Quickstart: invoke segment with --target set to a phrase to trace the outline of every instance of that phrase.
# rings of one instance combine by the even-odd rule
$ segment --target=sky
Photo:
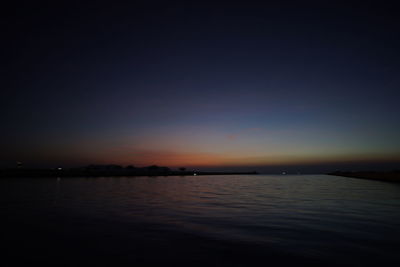
[[[155,164],[163,166],[194,168],[204,170],[245,170],[278,171],[283,170],[312,172],[342,169],[400,169],[400,89],[399,17],[395,6],[366,2],[362,4],[342,3],[270,2],[190,3],[175,3],[171,1],[146,2],[124,5],[117,2],[86,4],[75,1],[42,4],[28,1],[4,9],[1,18],[4,30],[2,36],[3,59],[0,110],[2,124],[0,166],[14,167],[17,160],[34,167],[79,166],[93,163],[144,166]]]

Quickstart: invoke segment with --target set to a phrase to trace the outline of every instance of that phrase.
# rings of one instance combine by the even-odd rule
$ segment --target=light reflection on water
[[[250,256],[262,258],[266,251],[275,251],[279,254],[334,264],[392,264],[400,263],[396,248],[400,248],[400,186],[390,183],[321,175],[276,176],[272,175],[236,176],[154,177],[77,178],[9,179],[0,180],[0,205],[9,225],[23,224],[19,230],[23,232],[24,227],[36,231],[43,231],[42,235],[54,241],[53,235],[62,234],[55,240],[62,246],[70,241],[68,234],[78,240],[87,240],[87,235],[106,243],[114,242],[112,246],[117,254],[127,249],[127,242],[144,243],[152,250],[151,254],[168,249],[186,251],[185,255],[166,256],[170,262],[175,263],[184,258],[189,261],[195,258],[199,264],[212,261],[224,265],[228,263],[234,266],[246,265],[246,260],[234,255],[228,256],[218,251],[226,249],[244,251],[244,247],[254,246]],[[91,253],[95,254],[105,249],[98,243]],[[138,262],[141,256],[124,256],[133,257],[130,262]],[[277,261],[283,260],[280,255],[275,257]],[[143,248],[142,254],[150,253]]]

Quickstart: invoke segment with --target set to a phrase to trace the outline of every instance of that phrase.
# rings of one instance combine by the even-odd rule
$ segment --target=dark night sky
[[[2,36],[3,58],[0,114],[3,127],[0,134],[1,166],[14,166],[17,160],[33,166],[72,166],[93,163],[110,163],[144,165],[152,164],[206,168],[238,168],[259,166],[263,169],[291,168],[301,170],[317,170],[341,168],[396,168],[400,161],[400,95],[399,10],[394,6],[379,4],[309,4],[239,3],[219,4],[175,4],[169,1],[120,5],[115,2],[87,4],[71,1],[64,5],[54,1],[49,4],[19,2],[16,6],[5,8],[2,15]]]

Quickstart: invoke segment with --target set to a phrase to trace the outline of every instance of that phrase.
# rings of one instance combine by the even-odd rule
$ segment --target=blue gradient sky
[[[0,138],[5,152],[1,159],[2,165],[11,165],[18,160],[37,166],[65,165],[72,166],[94,163],[110,163],[142,165],[156,164],[174,167],[185,166],[197,168],[276,166],[327,164],[334,169],[334,163],[371,162],[371,167],[386,162],[394,162],[390,167],[395,167],[400,160],[399,77],[399,20],[389,7],[364,6],[255,4],[239,5],[176,5],[172,3],[161,3],[151,6],[140,4],[128,7],[100,5],[95,8],[88,6],[22,6],[6,18],[8,31],[6,80],[3,85],[5,93],[1,101],[2,115],[5,126]]]

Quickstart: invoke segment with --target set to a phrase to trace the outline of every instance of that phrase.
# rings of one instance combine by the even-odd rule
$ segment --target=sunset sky
[[[349,168],[394,168],[400,164],[400,55],[399,16],[391,6],[357,5],[299,4],[177,4],[169,2],[130,5],[83,5],[75,1],[55,6],[24,3],[6,10],[2,20],[6,28],[3,34],[4,61],[0,113],[2,124],[0,143],[2,150],[0,157],[1,166],[13,167],[18,160],[29,166],[78,166],[94,163],[132,164],[138,166],[157,165],[206,169],[259,168],[296,166],[299,170],[315,165],[333,169],[345,166]]]

